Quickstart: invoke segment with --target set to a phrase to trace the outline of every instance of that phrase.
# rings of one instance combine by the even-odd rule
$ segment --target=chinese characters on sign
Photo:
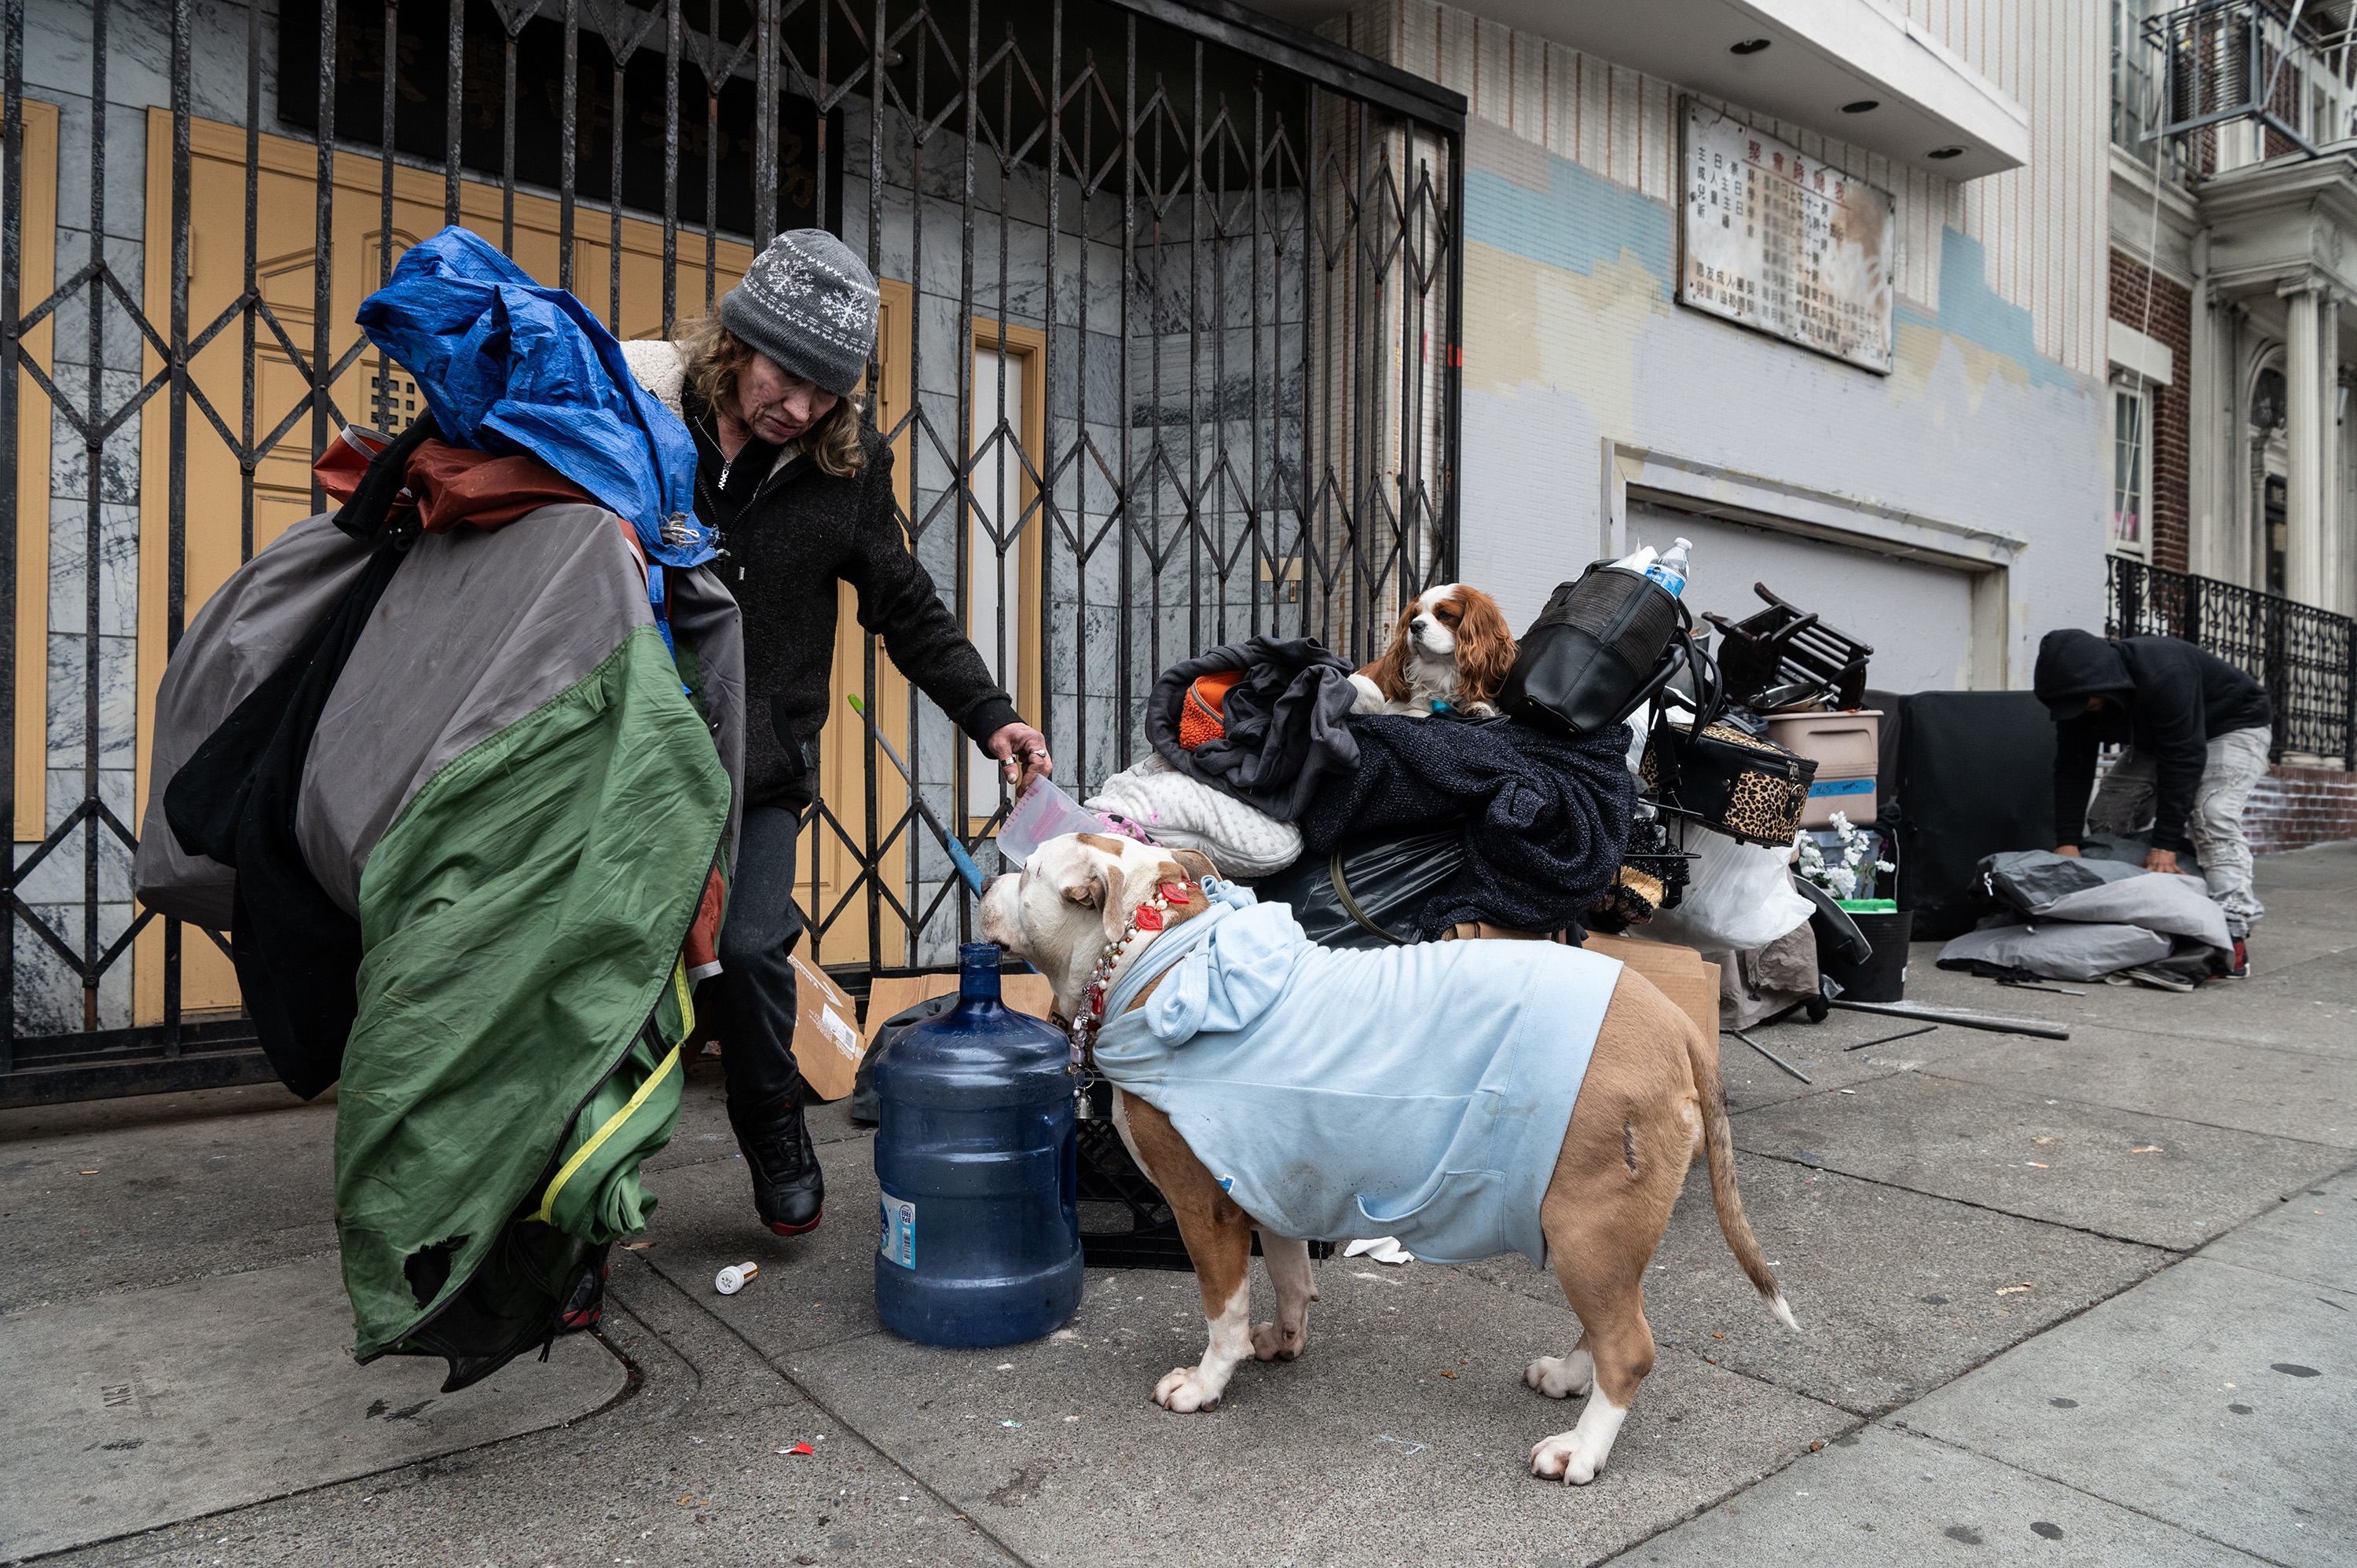
[[[1691,99],[1684,105],[1683,240],[1678,296],[1681,303],[1886,374],[1892,368],[1895,204],[1892,197]]]

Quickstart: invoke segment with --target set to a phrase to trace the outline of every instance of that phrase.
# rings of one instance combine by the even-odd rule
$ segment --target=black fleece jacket
[[[2274,714],[2267,694],[2255,677],[2182,639],[2152,635],[2105,640],[2082,629],[2050,631],[2041,641],[2034,678],[2035,693],[2045,703],[2083,706],[2087,696],[2104,697],[2103,710],[2058,719],[2054,772],[2056,842],[2074,845],[2083,838],[2099,746],[2107,743],[2127,743],[2157,759],[2157,815],[2152,847],[2175,851],[2190,848],[2185,826],[2205,764],[2208,741],[2234,730],[2271,726]]]
[[[776,464],[740,509],[715,493],[719,456],[691,405],[688,423],[699,444],[698,515],[720,530],[726,557],[714,564],[716,576],[734,592],[742,611],[748,708],[745,783],[747,805],[802,807],[816,794],[803,750],[842,702],[831,690],[840,580],[857,590],[859,625],[882,637],[891,661],[979,744],[1020,716],[906,544],[894,508],[892,451],[878,434],[862,436],[867,463],[854,478],[831,477],[797,454]]]

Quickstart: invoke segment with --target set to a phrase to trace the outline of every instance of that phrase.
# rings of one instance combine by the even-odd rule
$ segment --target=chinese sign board
[[[1684,104],[1684,181],[1679,302],[1881,373],[1893,368],[1894,198],[1689,98]]]

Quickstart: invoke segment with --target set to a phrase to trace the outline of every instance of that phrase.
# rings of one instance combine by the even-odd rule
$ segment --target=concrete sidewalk
[[[757,1230],[714,1078],[697,1077],[674,1144],[654,1163],[651,1245],[619,1256],[604,1331],[427,1409],[436,1369],[342,1359],[328,1192],[334,1109],[253,1090],[0,1115],[0,1348],[18,1419],[0,1466],[0,1554],[81,1563],[2357,1563],[2348,1435],[2357,1420],[2357,846],[2265,859],[2255,979],[2182,995],[2095,986],[2072,998],[1943,974],[1917,949],[1909,997],[2067,1022],[2069,1044],[1952,1028],[1850,1051],[1905,1026],[1848,1014],[1764,1036],[1816,1081],[1804,1088],[1729,1037],[1722,1043],[1747,1208],[1803,1322],[1797,1337],[1771,1323],[1727,1255],[1697,1174],[1654,1263],[1648,1308],[1662,1350],[1605,1474],[1585,1489],[1531,1480],[1526,1451],[1577,1414],[1522,1387],[1523,1364],[1577,1337],[1557,1285],[1514,1257],[1464,1269],[1326,1262],[1303,1360],[1242,1368],[1217,1412],[1177,1417],[1148,1402],[1155,1380],[1200,1352],[1203,1328],[1190,1274],[1095,1271],[1069,1330],[1001,1353],[942,1353],[898,1341],[873,1319],[868,1142],[833,1108],[818,1113],[830,1186],[826,1224],[791,1242]],[[713,1294],[714,1270],[755,1258],[763,1273],[737,1297]]]

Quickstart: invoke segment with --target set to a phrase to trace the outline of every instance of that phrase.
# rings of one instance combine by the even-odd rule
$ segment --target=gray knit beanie
[[[876,343],[879,291],[873,274],[838,238],[818,228],[781,231],[749,266],[741,283],[723,296],[719,311],[723,327],[790,373],[839,396],[848,396],[857,388]]]

